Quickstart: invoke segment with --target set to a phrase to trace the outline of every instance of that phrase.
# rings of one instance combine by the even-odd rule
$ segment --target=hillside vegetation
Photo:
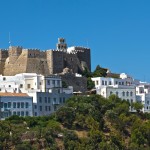
[[[9,118],[4,121],[0,121],[0,150],[10,149],[19,150],[58,150],[99,150],[150,150],[150,114],[144,114],[138,110],[137,113],[133,113],[129,112],[129,108],[130,104],[125,101],[120,99],[114,95],[106,99],[98,95],[92,95],[90,96],[75,96],[69,99],[64,106],[60,108],[57,112],[50,116],[40,117],[24,117],[13,116]]]

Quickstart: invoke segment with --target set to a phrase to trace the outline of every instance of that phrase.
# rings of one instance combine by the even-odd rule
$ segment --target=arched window
[[[133,92],[131,90],[130,95],[131,96],[133,96]]]
[[[127,96],[129,96],[129,92],[127,90],[126,95]]]
[[[123,90],[122,95],[123,96],[125,96],[125,92]]]

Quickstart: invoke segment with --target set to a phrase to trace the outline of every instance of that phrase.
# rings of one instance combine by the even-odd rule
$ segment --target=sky
[[[136,79],[141,79],[139,80],[150,82],[150,0],[74,0],[0,0],[0,48],[9,48],[9,34],[10,32],[11,46],[23,46],[23,48],[37,48],[42,50],[55,49],[58,38],[61,37],[65,38],[68,46],[82,46],[91,48],[91,57],[92,69],[93,71],[98,64],[102,67],[109,68],[112,72],[119,73],[126,73],[132,76]]]

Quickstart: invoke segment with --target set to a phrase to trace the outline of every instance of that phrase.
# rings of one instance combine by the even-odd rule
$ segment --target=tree
[[[82,75],[88,78],[91,77],[92,77],[92,75],[90,71],[89,71],[87,67],[85,67],[83,72]]]
[[[62,86],[63,88],[67,88],[68,86],[66,82],[64,81],[62,81]]]
[[[143,105],[139,102],[134,102],[133,104],[132,102],[132,107],[139,113],[143,107]]]
[[[97,66],[95,70],[94,69],[93,76],[96,77],[106,77],[107,75],[107,69],[103,68],[98,65]]]
[[[90,77],[88,78],[87,79],[87,89],[90,90],[94,88],[95,86],[94,82],[92,81]]]
[[[75,109],[71,107],[62,107],[56,112],[56,116],[57,120],[61,122],[68,127],[71,127],[73,122],[75,118]]]

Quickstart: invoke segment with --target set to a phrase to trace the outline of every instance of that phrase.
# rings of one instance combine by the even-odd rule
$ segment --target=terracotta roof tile
[[[24,93],[9,93],[5,92],[7,93],[1,93],[0,91],[0,96],[13,96],[24,97],[28,97],[28,94]]]

